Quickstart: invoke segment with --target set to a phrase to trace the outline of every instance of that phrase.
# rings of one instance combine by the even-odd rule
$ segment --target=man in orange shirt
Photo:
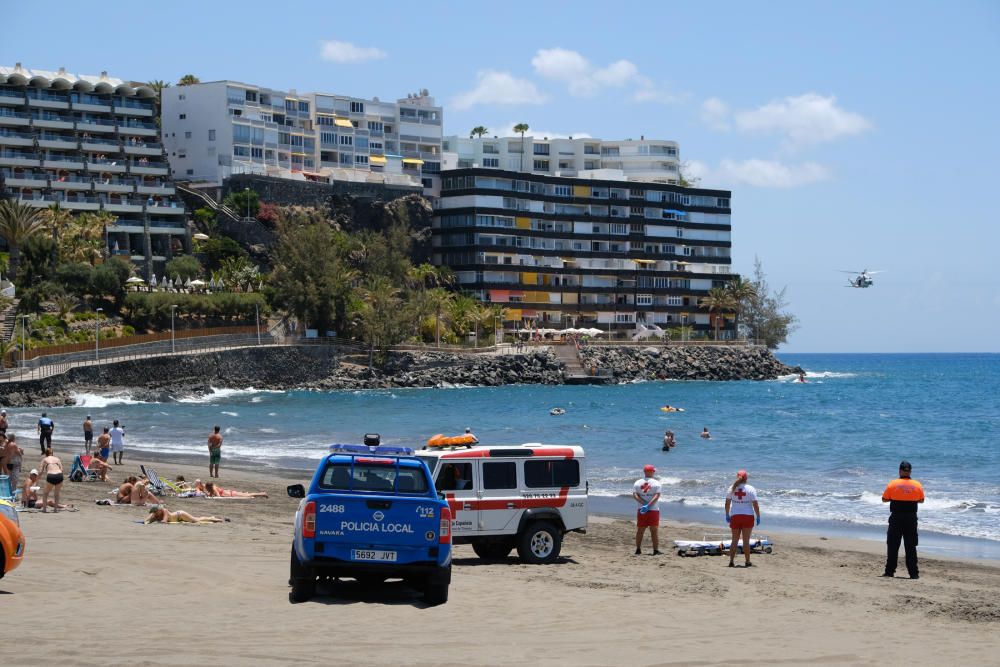
[[[890,514],[887,535],[887,558],[883,577],[893,577],[896,569],[900,542],[904,544],[906,566],[911,579],[919,579],[917,556],[918,535],[917,530],[917,505],[924,502],[924,492],[921,483],[910,478],[912,467],[908,461],[902,460],[899,467],[899,478],[890,482],[883,493],[882,500],[890,503]]]

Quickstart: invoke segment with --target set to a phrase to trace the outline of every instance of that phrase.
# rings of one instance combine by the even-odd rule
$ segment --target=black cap
[[[899,465],[900,470],[906,470],[908,471],[912,469],[911,463],[905,460],[902,460]]]

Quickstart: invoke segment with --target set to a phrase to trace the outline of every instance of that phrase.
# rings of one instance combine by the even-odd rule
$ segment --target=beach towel
[[[132,503],[119,503],[115,501],[108,499],[99,499],[95,501],[95,504],[103,506],[124,507],[133,507]]]

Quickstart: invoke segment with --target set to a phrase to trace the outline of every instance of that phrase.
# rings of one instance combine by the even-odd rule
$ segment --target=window
[[[682,306],[682,297],[678,296],[668,296],[668,306]]]
[[[179,114],[179,119],[181,120],[185,120],[186,118],[186,114],[182,113],[183,114]]]
[[[430,178],[422,178],[421,181],[422,187],[426,189],[430,189],[433,188],[433,180]]]
[[[646,294],[639,294],[636,298],[636,305],[643,306],[648,306],[652,305],[653,301],[652,295]]]
[[[499,168],[499,158],[487,158],[483,157],[483,166],[489,168]]]
[[[192,169],[187,169],[186,171],[186,175],[190,175],[189,176],[194,174],[194,170]]]
[[[355,164],[362,165],[366,165],[369,163],[369,159],[367,155],[355,155]]]
[[[182,159],[186,158],[186,151],[182,150],[177,153],[177,157]]]
[[[555,185],[554,188],[554,194],[557,196],[570,196],[571,192],[570,186],[566,185]]]
[[[730,202],[729,198],[717,198],[717,207],[722,208],[730,208]]]
[[[242,111],[239,109],[230,108],[229,111],[229,115],[237,117],[242,116]]]
[[[373,132],[383,132],[383,123],[380,121],[368,121],[367,125],[369,130]]]
[[[251,157],[256,158],[263,158],[263,148],[253,147],[251,149]]]
[[[214,129],[209,129],[208,132],[208,140],[211,141],[215,141],[216,137],[216,130]]]
[[[369,145],[368,138],[363,136],[358,136],[355,141],[355,145],[357,149],[368,149]]]
[[[180,100],[182,101],[186,99],[186,95],[182,93],[178,95],[178,100]]]
[[[330,116],[317,116],[316,121],[316,125],[333,126],[334,124],[334,118]]]
[[[340,145],[350,146],[353,145],[353,136],[349,135],[340,135],[339,140]]]
[[[525,485],[530,488],[546,488],[575,487],[579,485],[580,481],[579,461],[572,459],[568,460],[533,460],[524,462]]]
[[[365,108],[364,103],[360,102],[356,102],[352,101],[350,105],[350,109],[351,113],[364,113]]]
[[[541,155],[548,156],[550,153],[550,144],[533,144],[533,155]]]
[[[549,171],[549,160],[533,160],[533,170],[538,171]]]
[[[353,164],[353,159],[352,154],[348,153],[348,154],[341,153],[339,156],[339,161],[341,165],[349,166]]]
[[[286,99],[284,104],[286,112],[294,112],[296,107],[295,101]]]
[[[249,156],[249,148],[245,146],[234,146],[233,151],[233,155],[239,157],[245,157]]]
[[[192,137],[192,133],[191,131],[187,131],[183,134],[186,139],[190,139]]]
[[[370,150],[375,151],[382,151],[384,146],[382,142],[378,141],[369,141],[369,146]]]
[[[468,462],[451,462],[443,464],[439,470],[435,483],[435,488],[440,491],[443,490],[470,490],[472,487],[472,464]]]
[[[428,489],[426,478],[421,469],[372,464],[363,464],[355,462],[354,466],[347,464],[331,464],[324,470],[319,486],[325,489],[382,492],[415,493],[425,494]]]
[[[320,132],[321,144],[337,144],[337,135],[332,132]]]
[[[299,112],[308,113],[310,106],[308,101],[298,101],[298,108]]]
[[[678,227],[677,229],[676,227],[676,236],[679,238],[683,238],[683,229]]]
[[[484,462],[482,468],[482,476],[483,474],[482,487],[485,489],[517,489],[516,463],[512,461],[506,461],[504,462]]]

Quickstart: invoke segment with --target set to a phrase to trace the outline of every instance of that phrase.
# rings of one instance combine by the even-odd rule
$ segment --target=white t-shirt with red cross
[[[658,499],[654,502],[653,500],[661,491],[662,486],[660,481],[652,477],[647,477],[636,481],[633,488],[634,493],[638,495],[651,511],[658,510]]]
[[[748,484],[741,484],[728,492],[726,498],[731,501],[730,510],[730,515],[755,515],[752,503],[757,500],[757,493],[755,488]]]

